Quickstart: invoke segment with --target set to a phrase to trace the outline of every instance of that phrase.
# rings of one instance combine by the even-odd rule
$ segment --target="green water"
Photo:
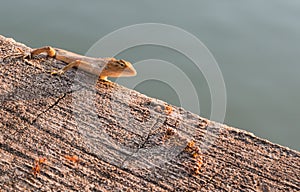
[[[225,123],[252,132],[256,135],[274,142],[300,151],[300,130],[298,122],[300,115],[300,62],[300,2],[296,0],[285,1],[281,0],[236,0],[226,1],[222,0],[166,1],[98,1],[77,1],[73,0],[63,1],[35,1],[31,0],[23,1],[1,1],[0,10],[0,34],[11,37],[32,47],[37,47],[48,45],[63,48],[84,54],[94,43],[105,35],[122,27],[140,23],[162,23],[177,26],[193,34],[205,44],[215,57],[223,74],[227,92],[227,109]],[[210,117],[210,95],[208,86],[202,74],[195,73],[195,69],[188,58],[171,49],[153,45],[146,45],[128,49],[117,56],[135,62],[145,59],[160,59],[174,63],[187,73],[192,80],[197,82],[196,88],[199,96],[202,117]],[[156,97],[176,105],[180,105],[176,92],[170,86],[155,80],[149,80],[139,84],[135,89],[152,97]]]

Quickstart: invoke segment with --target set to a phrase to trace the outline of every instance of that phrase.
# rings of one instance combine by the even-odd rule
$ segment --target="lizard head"
[[[122,60],[118,60],[114,58],[105,58],[108,60],[105,68],[102,73],[103,76],[114,77],[119,77],[134,76],[136,75],[136,71],[132,65],[131,63],[121,59]]]

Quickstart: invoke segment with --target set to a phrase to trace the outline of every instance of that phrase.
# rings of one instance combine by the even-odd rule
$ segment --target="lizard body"
[[[58,74],[60,75],[72,68],[75,67],[92,74],[99,75],[100,79],[105,79],[105,81],[107,77],[118,77],[135,76],[136,72],[131,63],[123,60],[118,60],[114,58],[96,58],[84,56],[68,51],[61,49],[57,48],[53,48],[49,46],[38,48],[31,51],[31,57],[32,57],[41,53],[47,53],[48,56],[67,63],[65,67],[59,70],[51,72],[51,74]]]

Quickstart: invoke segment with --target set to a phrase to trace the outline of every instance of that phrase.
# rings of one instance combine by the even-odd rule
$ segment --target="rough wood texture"
[[[10,39],[0,36],[0,185],[1,191],[110,191],[252,191],[300,191],[300,153],[259,138],[250,133],[210,121],[179,108],[171,106],[161,101],[146,96],[111,82],[97,81],[95,77],[80,71],[72,70],[61,76],[51,76],[47,71],[54,67],[62,67],[63,63],[42,56],[28,61],[22,57],[30,52],[29,48]],[[46,158],[46,162],[38,161],[39,158]]]

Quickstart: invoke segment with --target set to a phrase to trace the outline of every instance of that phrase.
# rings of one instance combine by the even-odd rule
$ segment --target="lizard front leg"
[[[88,65],[88,63],[80,60],[76,60],[72,62],[67,65],[66,66],[59,70],[55,70],[50,73],[53,75],[61,75],[67,71],[68,70],[74,67],[79,67],[79,66],[84,64],[87,65]]]

